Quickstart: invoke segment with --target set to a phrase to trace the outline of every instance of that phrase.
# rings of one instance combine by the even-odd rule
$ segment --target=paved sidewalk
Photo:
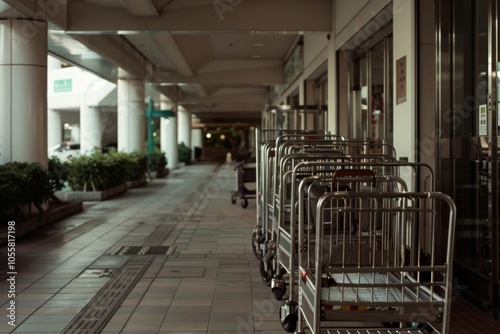
[[[8,247],[0,247],[0,333],[44,333],[91,334],[100,333],[229,334],[284,333],[279,322],[278,310],[283,301],[276,301],[269,288],[261,281],[258,263],[251,249],[251,233],[256,223],[255,200],[250,200],[248,208],[244,209],[238,204],[231,205],[231,193],[236,187],[235,172],[230,164],[199,163],[173,171],[166,179],[155,180],[145,187],[131,190],[126,194],[114,199],[99,203],[86,203],[84,212],[47,227],[16,241],[15,258],[15,282],[8,279]],[[460,298],[455,298],[452,305],[451,334],[500,333],[500,323]],[[15,327],[8,324],[10,301],[15,301]],[[16,298],[8,296],[13,288]]]
[[[235,187],[235,176],[231,165],[195,164],[173,171],[165,180],[155,180],[143,188],[129,190],[127,194],[105,202],[87,204],[84,212],[17,241],[16,247],[15,316],[15,327],[8,325],[6,292],[9,288],[9,283],[4,276],[0,284],[2,295],[0,333],[6,333],[206,333],[220,334],[269,333],[284,333],[278,320],[278,310],[281,302],[275,301],[268,287],[262,283],[258,270],[258,263],[251,249],[251,232],[255,225],[255,201],[251,200],[248,208],[244,209],[238,204],[231,205],[231,192]],[[3,257],[0,261],[6,265],[7,248],[0,248]]]

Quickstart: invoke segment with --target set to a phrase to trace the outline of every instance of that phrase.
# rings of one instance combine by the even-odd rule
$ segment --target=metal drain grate
[[[159,228],[153,233],[152,234],[145,243],[147,245],[161,245],[170,235],[173,231],[177,225],[178,224],[170,224],[166,223]]]
[[[111,278],[105,285],[87,305],[66,327],[62,332],[66,334],[88,334],[101,332],[123,301],[152,262],[155,256],[141,256],[139,260],[135,256],[121,268],[113,274]]]
[[[108,255],[167,255],[170,248],[169,246],[121,246],[116,249],[112,250]]]

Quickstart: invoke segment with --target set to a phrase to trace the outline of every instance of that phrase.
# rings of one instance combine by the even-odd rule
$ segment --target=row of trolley
[[[279,316],[283,329],[288,332],[305,333],[449,333],[450,305],[452,294],[452,263],[456,208],[451,198],[445,194],[434,191],[434,175],[431,167],[425,164],[397,161],[394,147],[380,141],[354,141],[316,131],[261,130],[256,129],[256,160],[255,164],[257,223],[252,236],[252,246],[259,263],[262,280],[271,287],[272,295],[278,300],[283,300]]]

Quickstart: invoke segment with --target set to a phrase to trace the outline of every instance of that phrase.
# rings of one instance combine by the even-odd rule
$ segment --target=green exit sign
[[[54,91],[55,93],[60,92],[65,92],[72,91],[72,79],[64,79],[62,80],[55,80],[54,83]]]

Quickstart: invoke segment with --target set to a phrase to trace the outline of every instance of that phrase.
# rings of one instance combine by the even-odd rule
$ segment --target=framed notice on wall
[[[407,97],[407,75],[406,56],[404,56],[396,61],[396,78],[397,82],[396,89],[396,103],[399,104],[405,102]]]
[[[488,134],[487,121],[488,116],[487,113],[487,105],[485,104],[483,105],[479,105],[479,131],[479,136],[487,136]]]

